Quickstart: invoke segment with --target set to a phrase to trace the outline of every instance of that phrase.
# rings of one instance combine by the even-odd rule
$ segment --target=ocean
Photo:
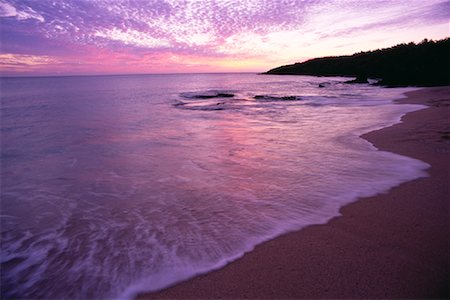
[[[339,208],[360,198],[384,192],[404,182],[426,176],[427,164],[418,160],[378,150],[359,135],[397,123],[405,113],[423,108],[417,105],[399,105],[392,102],[413,88],[384,88],[362,84],[344,84],[348,78],[241,74],[190,74],[1,78],[1,298],[131,299],[137,292],[158,290],[194,276],[222,267],[252,250],[257,244],[313,224],[321,224],[339,215]]]

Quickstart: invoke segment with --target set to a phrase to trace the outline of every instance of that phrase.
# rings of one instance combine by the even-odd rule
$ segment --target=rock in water
[[[353,80],[347,81],[344,83],[353,84],[359,84],[363,83],[367,84],[369,83],[367,77],[367,76],[360,75],[358,76],[357,77],[357,78]]]

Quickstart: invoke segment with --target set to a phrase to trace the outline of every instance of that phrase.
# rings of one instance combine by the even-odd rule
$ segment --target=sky
[[[449,36],[449,24],[450,1],[434,0],[314,0],[308,1],[286,0],[74,0],[0,0],[0,73],[4,76],[108,74],[187,73],[202,72],[262,72],[281,65],[304,61],[311,58],[326,56],[345,55],[392,46],[400,43],[419,42],[425,38],[439,40]]]

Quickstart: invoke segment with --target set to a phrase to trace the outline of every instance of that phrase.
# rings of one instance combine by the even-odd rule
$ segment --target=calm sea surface
[[[396,123],[405,112],[416,110],[421,106],[391,104],[409,89],[386,89],[364,85],[343,85],[344,78],[320,78],[304,76],[276,76],[249,74],[191,74],[187,75],[162,75],[32,78],[1,78],[1,298],[130,298],[138,291],[156,290],[203,272],[218,268],[252,250],[255,245],[289,231],[324,222],[339,214],[340,207],[361,197],[383,192],[403,182],[424,176],[427,165],[417,160],[381,151],[358,136],[363,133]]]

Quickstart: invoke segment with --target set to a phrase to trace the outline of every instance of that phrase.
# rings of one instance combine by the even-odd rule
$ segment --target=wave
[[[192,102],[180,101],[176,101],[173,105],[173,106],[181,109],[194,110],[211,111],[215,111],[229,109],[235,109],[239,107],[235,104],[238,101],[219,101],[221,102],[215,101],[203,101],[199,102],[199,101]]]

